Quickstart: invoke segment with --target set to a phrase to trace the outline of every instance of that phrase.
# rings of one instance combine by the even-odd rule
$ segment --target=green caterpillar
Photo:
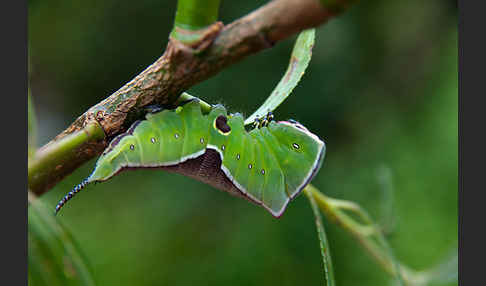
[[[107,180],[122,170],[138,168],[158,168],[171,172],[179,173],[191,177],[234,195],[244,198],[265,208],[275,217],[281,217],[289,201],[296,197],[309,181],[310,182],[320,168],[325,154],[325,143],[296,121],[268,121],[258,122],[250,132],[246,131],[243,116],[238,113],[229,115],[222,105],[213,106],[209,114],[203,115],[198,100],[193,100],[173,110],[166,109],[156,113],[148,113],[145,120],[135,122],[126,132],[115,137],[97,161],[94,171],[62,199],[56,206],[56,214],[64,204],[89,183]]]

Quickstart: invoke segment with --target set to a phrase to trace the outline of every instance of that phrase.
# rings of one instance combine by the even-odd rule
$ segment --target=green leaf
[[[302,77],[311,59],[315,36],[315,29],[309,29],[301,32],[298,37],[294,46],[289,64],[286,72],[271,94],[261,106],[249,117],[245,121],[245,125],[252,124],[257,117],[261,118],[269,112],[275,110],[291,93]]]
[[[28,158],[32,158],[34,155],[36,148],[36,130],[37,128],[36,123],[36,119],[34,109],[31,98],[30,91],[30,87],[28,90]]]
[[[33,194],[29,191],[28,228],[28,277],[29,285],[95,285],[92,273],[87,264],[78,246],[71,235],[59,222],[54,216],[52,211],[48,210],[38,199],[33,198]]]
[[[333,270],[331,257],[329,245],[325,232],[318,206],[317,205],[312,194],[305,189],[305,193],[308,198],[312,208],[315,219],[316,226],[318,234],[321,252],[323,263],[323,270],[326,283],[327,286],[331,286],[335,285]]]

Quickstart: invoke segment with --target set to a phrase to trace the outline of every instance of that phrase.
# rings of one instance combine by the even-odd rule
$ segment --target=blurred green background
[[[457,10],[456,1],[433,0],[390,1],[360,1],[343,15],[318,28],[311,63],[299,85],[288,99],[275,112],[277,119],[294,118],[325,140],[327,145],[326,159],[321,170],[313,182],[322,192],[333,197],[356,201],[369,211],[378,222],[392,221],[393,228],[388,238],[399,260],[416,269],[425,269],[438,263],[457,247],[458,131]],[[155,170],[142,170],[122,173],[106,183],[89,187],[65,208],[59,218],[72,233],[87,258],[98,285],[321,285],[323,281],[318,241],[311,208],[305,196],[299,196],[280,219],[275,219],[263,209],[188,178]],[[67,127],[77,116],[118,89],[159,57],[165,48],[175,13],[176,1],[146,0],[137,1],[51,0],[30,0],[28,24],[31,92],[38,119],[38,141],[41,146]],[[295,36],[270,49],[248,58],[189,90],[191,94],[213,103],[223,103],[233,112],[237,111],[249,115],[264,101],[285,71]],[[344,231],[326,221],[337,285],[389,285],[390,279]],[[62,196],[89,174],[94,165],[94,159],[77,170],[40,199],[52,208]],[[220,19],[227,24],[262,5],[267,1],[227,1],[222,1]],[[392,192],[386,192],[382,178],[387,171],[390,175]]]

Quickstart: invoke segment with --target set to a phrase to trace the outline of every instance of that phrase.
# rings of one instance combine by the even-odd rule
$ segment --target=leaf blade
[[[36,135],[37,126],[36,117],[34,107],[32,102],[30,88],[28,90],[28,144],[28,158],[32,158],[35,154],[36,146],[36,139],[37,133]]]
[[[91,270],[79,247],[68,230],[54,217],[53,213],[29,192],[28,229],[28,279],[35,285],[95,285],[94,278]]]
[[[302,77],[311,59],[315,36],[315,29],[309,29],[301,32],[295,42],[288,67],[284,75],[270,95],[260,107],[250,116],[245,120],[244,124],[247,125],[253,123],[256,118],[265,116],[268,112],[276,109],[291,93]]]
[[[322,218],[320,214],[319,209],[311,192],[307,191],[307,189],[303,189],[309,201],[315,218],[316,227],[318,234],[322,260],[323,262],[323,269],[325,281],[327,286],[335,286],[335,282],[333,269],[331,255],[329,249],[329,245],[322,222]]]

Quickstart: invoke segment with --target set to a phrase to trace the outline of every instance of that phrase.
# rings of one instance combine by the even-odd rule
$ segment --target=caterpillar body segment
[[[320,168],[325,154],[325,143],[296,121],[272,121],[274,115],[270,114],[265,119],[264,124],[254,124],[255,128],[248,132],[245,128],[243,115],[239,114],[228,114],[223,106],[217,105],[206,115],[202,114],[200,105],[197,99],[171,110],[167,109],[146,115],[146,120],[137,121],[124,133],[114,138],[98,160],[92,174],[63,198],[56,207],[56,214],[64,204],[89,183],[107,180],[122,170],[141,168],[157,168],[185,175],[211,185],[216,188],[246,199],[265,208],[275,217],[280,217],[288,204],[312,179]]]

